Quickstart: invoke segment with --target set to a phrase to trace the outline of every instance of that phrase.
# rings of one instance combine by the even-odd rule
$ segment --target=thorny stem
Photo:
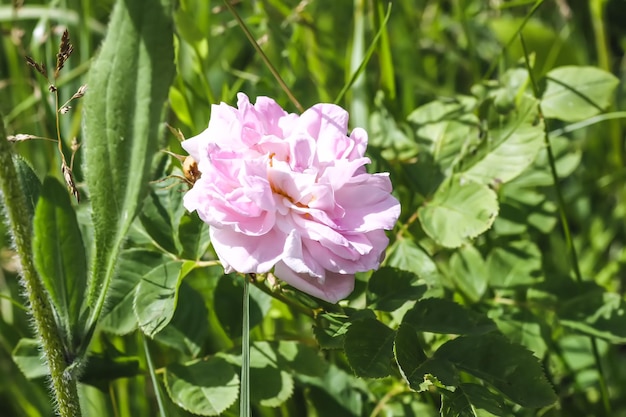
[[[4,196],[4,202],[10,228],[12,232],[15,246],[20,258],[22,277],[21,281],[28,298],[36,332],[39,337],[43,352],[49,368],[51,380],[59,415],[63,417],[80,417],[81,413],[75,377],[68,369],[67,363],[64,357],[64,351],[59,329],[56,325],[48,297],[37,275],[32,258],[31,225],[28,217],[23,214],[28,211],[25,197],[22,192],[18,177],[12,159],[12,150],[6,137],[3,120],[0,116],[0,187]]]
[[[583,280],[581,272],[576,248],[571,235],[571,231],[565,210],[565,202],[559,184],[559,178],[554,155],[549,137],[549,130],[543,115],[540,102],[537,104],[539,117],[544,123],[544,140],[546,149],[556,197],[557,198],[560,220],[570,258],[570,262],[577,282],[580,284]],[[597,340],[594,336],[590,336],[593,354],[599,374],[599,380],[600,392],[606,417],[611,416],[612,412],[606,380],[606,375],[603,368],[598,347]],[[520,40],[524,54],[525,63],[535,98],[540,99],[539,90],[529,60],[526,45],[523,37],[520,32]]]

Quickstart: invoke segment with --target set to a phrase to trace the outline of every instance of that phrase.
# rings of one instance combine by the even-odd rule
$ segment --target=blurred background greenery
[[[393,0],[389,20],[363,72],[339,104],[350,110],[352,127],[379,128],[369,116],[378,114],[401,125],[412,110],[436,98],[469,93],[473,85],[497,76],[518,63],[523,53],[516,36],[519,27],[525,22],[524,35],[535,60],[534,69],[537,76],[561,65],[594,65],[611,72],[622,81],[613,110],[625,108],[623,81],[626,74],[626,1],[622,0],[449,0]],[[319,102],[333,102],[364,58],[386,15],[387,0],[250,0],[233,2],[249,29],[304,108]],[[85,82],[90,63],[105,33],[113,0],[14,1],[12,5],[5,0],[0,6],[0,111],[4,116],[8,135],[23,133],[56,139],[55,104],[46,81],[25,63],[26,54],[52,69],[61,33],[68,28],[75,49],[58,81],[61,102],[67,99]],[[208,123],[211,104],[223,101],[233,105],[238,90],[250,96],[269,95],[290,111],[296,111],[221,0],[179,0],[175,14],[177,75],[171,88],[169,123],[189,137],[201,132]],[[626,172],[624,165],[624,123],[619,118],[572,132],[570,146],[582,151],[582,164],[563,184],[584,275],[593,277],[600,284],[623,295],[625,274]],[[31,334],[17,279],[16,264],[9,240],[5,240],[0,257],[0,368],[0,416],[52,416],[45,380],[27,381],[10,357],[18,340]],[[86,388],[94,410],[102,410],[100,415],[133,416],[155,415],[155,407],[149,379],[143,376],[117,380],[101,390]],[[59,175],[60,160],[54,143],[32,140],[15,144],[16,151],[31,162],[39,175]],[[611,387],[614,398],[624,393],[626,361],[623,350],[616,346],[606,357],[614,383]],[[81,101],[75,101],[73,110],[61,117],[61,134],[67,153],[74,137],[81,141]],[[105,340],[128,354],[143,355],[140,337],[135,333]],[[300,397],[296,394],[284,408],[268,410],[266,415],[298,415]],[[549,251],[560,245],[549,236],[543,236],[542,249]],[[169,135],[164,147],[182,153],[175,138]],[[583,407],[586,402],[575,397],[576,386],[570,386],[571,402]],[[76,181],[82,181],[80,151],[75,164]],[[563,128],[565,124],[555,122],[549,129]],[[547,259],[547,264],[558,264],[560,259]],[[381,398],[389,387],[380,385]],[[369,389],[377,393],[376,381]],[[404,210],[405,219],[413,213]]]

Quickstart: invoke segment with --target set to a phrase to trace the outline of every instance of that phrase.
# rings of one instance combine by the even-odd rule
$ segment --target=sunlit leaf
[[[185,302],[178,303],[174,315],[166,326],[158,333],[153,337],[156,341],[172,347],[187,355],[195,357],[199,354],[209,333],[208,317],[208,313],[202,296],[185,282],[180,285],[179,292],[179,298]]]
[[[613,99],[614,92],[619,83],[619,79],[612,74],[596,67],[584,66],[564,66],[551,70],[546,76],[547,84],[541,100],[542,110],[546,118],[555,118],[569,122],[582,120],[596,115],[606,109]]]
[[[220,414],[232,405],[238,397],[239,389],[239,379],[233,367],[220,357],[214,357],[207,360],[202,360],[186,365],[174,363],[165,368],[165,384],[169,395],[173,402],[184,409],[198,415],[209,416],[215,416]]]
[[[137,328],[137,318],[134,312],[133,304],[137,287],[141,282],[142,278],[149,275],[153,270],[162,270],[164,264],[168,262],[169,258],[163,254],[151,251],[139,249],[131,249],[123,252],[120,260],[120,264],[117,278],[113,281],[109,290],[109,296],[107,300],[107,310],[102,320],[100,325],[102,329],[115,334],[122,335],[130,332]]]
[[[143,276],[135,292],[134,305],[135,312],[139,326],[146,335],[153,337],[167,325],[173,316],[176,309],[178,297],[178,290],[183,277],[182,262],[178,261],[170,261],[155,268]]]
[[[519,175],[532,164],[544,143],[543,138],[545,134],[543,122],[538,118],[538,101],[529,96],[522,94],[520,103],[509,113],[504,121],[498,121],[498,125],[490,128],[487,139],[481,142],[469,158],[464,159],[462,172],[464,177],[483,184],[499,184],[508,182]]]
[[[171,4],[168,0],[154,1],[139,0],[130,2],[118,1],[112,13],[107,36],[97,57],[91,65],[88,80],[89,90],[84,99],[84,137],[83,146],[85,179],[92,205],[92,215],[95,234],[95,249],[88,301],[93,309],[90,326],[99,318],[109,284],[113,277],[121,245],[148,189],[151,163],[158,146],[158,132],[169,87],[174,71],[173,27],[171,16]]]
[[[498,212],[498,206],[495,193],[488,186],[465,180],[459,176],[455,176],[439,188],[431,200],[423,205],[419,210],[420,221],[425,231],[433,240],[446,247],[455,248],[485,232],[492,224]]]

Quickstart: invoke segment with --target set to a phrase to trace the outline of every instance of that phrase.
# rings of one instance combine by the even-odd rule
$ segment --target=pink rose
[[[347,136],[348,113],[334,104],[317,104],[300,115],[286,113],[274,100],[261,96],[253,106],[245,94],[238,93],[238,109],[225,104],[213,105],[208,129],[183,143],[183,147],[197,161],[201,177],[184,197],[184,205],[190,211],[196,210],[203,221],[210,225],[211,242],[226,272],[265,273],[274,268],[274,275],[298,289],[321,299],[336,303],[354,290],[354,273],[378,268],[389,240],[383,230],[392,229],[400,213],[400,204],[391,194],[392,187],[388,173],[368,174],[364,166],[371,161],[364,156],[368,139],[366,131],[357,127]]]

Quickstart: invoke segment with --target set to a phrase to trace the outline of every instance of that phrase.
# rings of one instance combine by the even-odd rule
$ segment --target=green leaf
[[[147,276],[151,273],[159,273],[170,258],[161,253],[140,249],[131,249],[123,252],[119,262],[119,269],[117,277],[112,283],[109,289],[109,295],[107,299],[107,311],[101,321],[100,325],[103,330],[119,335],[123,335],[129,333],[137,328],[137,317],[134,312],[133,304],[137,288],[142,281],[142,277]]]
[[[92,205],[92,213],[95,236],[95,249],[88,301],[92,308],[89,326],[91,332],[99,317],[117,262],[121,245],[148,189],[151,163],[158,146],[158,131],[171,80],[174,72],[173,31],[170,0],[139,0],[135,1],[117,1],[112,13],[107,35],[98,56],[92,64],[88,79],[89,90],[84,99],[84,173]]]
[[[613,343],[626,343],[626,326],[624,326],[624,317],[626,313],[626,304],[620,295],[615,293],[605,292],[603,288],[592,282],[584,286],[578,295],[567,299],[559,306],[557,313],[562,325],[569,328],[588,335],[605,339]]]
[[[26,378],[30,379],[34,379],[49,375],[49,370],[42,358],[41,351],[41,345],[37,340],[28,338],[22,338],[15,347],[12,352],[12,358]]]
[[[367,302],[370,308],[382,311],[393,311],[399,308],[405,303],[410,300],[417,300],[422,296],[426,289],[424,285],[416,285],[419,278],[414,274],[408,271],[404,271],[391,267],[383,267],[373,273],[368,282]]]
[[[484,315],[467,309],[456,303],[444,299],[434,298],[429,298],[418,301],[413,308],[406,313],[402,321],[403,324],[409,325],[417,331],[447,334],[469,334],[478,335],[487,333],[496,329],[495,323]]]
[[[485,185],[505,183],[518,176],[533,163],[544,143],[543,138],[545,134],[543,121],[539,119],[537,100],[527,95],[522,95],[519,103],[515,109],[503,120],[498,119],[497,127],[490,128],[488,137],[468,157],[463,160],[463,177]]]
[[[152,337],[160,331],[169,323],[175,312],[178,298],[178,290],[182,279],[188,270],[186,272],[182,267],[183,263],[179,261],[170,261],[155,268],[145,275],[137,287],[134,298],[134,309],[139,326],[144,333],[150,337]]]
[[[231,338],[236,338],[241,337],[242,331],[243,287],[243,279],[239,276],[235,274],[223,275],[219,280],[214,292],[214,311],[223,328]],[[250,318],[249,325],[251,329],[262,322],[271,305],[272,298],[261,290],[251,285],[249,289],[250,300],[249,305]]]
[[[165,384],[168,393],[173,402],[184,409],[192,413],[205,416],[215,416],[220,414],[230,407],[237,399],[239,391],[239,379],[232,366],[222,358],[214,357],[207,360],[202,360],[186,365],[175,363],[167,366],[165,370]]]
[[[483,233],[491,226],[498,212],[498,206],[495,192],[485,185],[466,180],[457,175],[440,186],[430,202],[425,203],[418,211],[420,221],[425,232],[434,240],[445,247],[455,248]]]
[[[454,364],[458,368],[471,374],[483,380],[497,389],[516,403],[522,406],[535,408],[550,405],[557,399],[550,385],[544,375],[540,364],[532,354],[522,346],[511,343],[502,336],[495,334],[476,336],[462,336],[447,342],[435,352],[435,358],[447,360]]]
[[[179,292],[179,297],[185,302],[179,303],[173,316],[167,326],[155,335],[154,339],[159,342],[172,347],[187,355],[194,357],[198,355],[201,351],[209,332],[208,313],[202,296],[185,282],[180,285]]]
[[[423,381],[423,374],[416,373],[417,370],[427,359],[417,335],[417,331],[411,326],[406,324],[401,324],[396,332],[394,343],[394,356],[403,377],[412,389],[418,390],[420,385]]]
[[[583,120],[598,114],[608,107],[612,100],[614,92],[619,83],[619,79],[612,74],[596,67],[574,66],[563,66],[552,70],[546,75],[547,85],[541,101],[542,110],[546,118],[554,118],[570,122]]]
[[[441,415],[449,417],[479,417],[483,415],[476,409],[483,409],[490,413],[490,415],[501,416],[508,415],[505,405],[500,396],[491,392],[485,387],[481,385],[470,383],[465,383],[457,387],[454,392],[442,390],[443,395],[442,398]]]
[[[82,239],[75,212],[72,206],[68,191],[59,181],[52,177],[47,177],[42,188],[42,194],[38,202],[35,213],[33,229],[33,260],[38,273],[49,295],[63,333],[68,339],[66,349],[74,349],[80,341],[79,319],[87,285],[87,262]]]
[[[521,344],[531,350],[535,356],[543,359],[547,350],[547,346],[542,334],[542,322],[529,311],[524,309],[514,310],[507,309],[506,313],[500,316],[493,318],[497,325],[499,330],[512,342]]]
[[[17,155],[13,155],[13,159],[20,184],[27,201],[29,211],[28,215],[32,218],[35,212],[35,208],[41,191],[41,182],[30,164],[22,157],[16,154]]]
[[[470,144],[478,140],[480,131],[478,118],[472,113],[476,105],[476,99],[468,96],[459,96],[451,100],[439,100],[428,103],[416,109],[407,117],[408,121],[416,125],[416,134],[420,149],[432,155],[434,162],[449,176],[453,167],[460,161]]]
[[[388,265],[404,271],[412,272],[420,278],[424,280],[429,287],[436,287],[441,286],[442,278],[441,274],[436,264],[428,254],[412,240],[407,238],[399,241],[394,245],[394,249],[389,258]]]
[[[361,377],[380,378],[387,376],[391,373],[391,366],[393,359],[393,348],[394,332],[382,323],[375,319],[370,319],[366,318],[355,322],[350,326],[345,336],[344,348],[349,364],[356,374]]]
[[[533,285],[542,281],[543,279],[541,271],[541,254],[537,246],[529,240],[521,240],[512,242],[504,246],[495,248],[489,255],[487,259],[487,268],[489,272],[491,286],[501,288],[509,288],[517,286]]]
[[[150,193],[146,198],[144,202],[143,208],[139,214],[139,218],[144,228],[149,235],[160,247],[173,254],[179,254],[173,237],[175,236],[171,221],[171,215],[161,200],[169,200],[169,194],[168,190],[157,190]]]
[[[278,407],[283,403],[293,394],[294,384],[293,377],[284,368],[284,364],[274,346],[266,342],[258,342],[251,345],[250,356],[250,380],[252,381],[251,392],[251,400],[256,403],[266,407]],[[262,381],[262,383],[254,383],[257,381]]]
[[[452,280],[459,290],[472,301],[476,302],[480,300],[486,291],[489,277],[485,263],[479,251],[473,245],[464,245],[454,252],[450,260],[450,275]]]

